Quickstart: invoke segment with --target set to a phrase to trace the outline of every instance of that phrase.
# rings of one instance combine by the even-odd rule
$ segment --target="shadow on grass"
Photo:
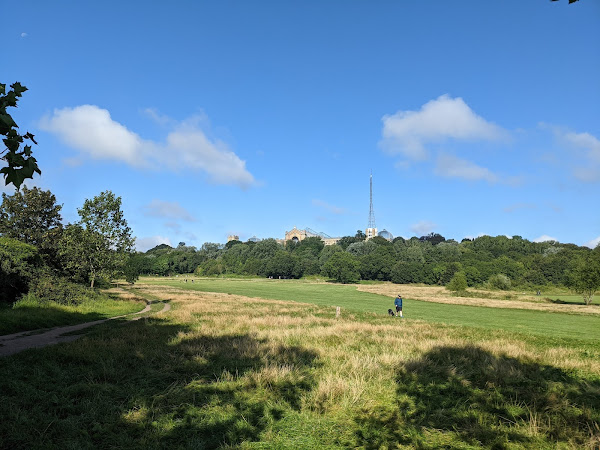
[[[29,351],[5,359],[0,367],[0,390],[3,396],[3,407],[0,411],[0,448],[37,448],[45,446],[67,448],[214,448],[224,445],[234,446],[246,441],[258,440],[262,432],[289,412],[299,409],[302,396],[314,386],[313,369],[317,364],[317,354],[301,347],[279,345],[249,334],[184,336],[190,329],[161,319],[151,318],[122,326],[117,323],[101,325],[87,338],[66,346],[50,347],[40,351]]]
[[[589,446],[591,442],[600,445],[600,381],[579,379],[558,368],[505,356],[496,356],[476,346],[436,347],[420,359],[407,363],[399,370],[396,382],[396,404],[391,408],[362,412],[356,419],[359,425],[358,442],[366,448],[377,448],[401,443],[419,447],[427,446],[434,442],[434,446],[480,446],[503,449],[509,442],[527,447],[552,446],[560,442],[578,446]]]

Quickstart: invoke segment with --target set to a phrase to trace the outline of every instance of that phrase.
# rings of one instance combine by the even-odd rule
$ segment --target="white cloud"
[[[66,144],[92,158],[119,161],[136,168],[177,171],[190,169],[202,171],[209,175],[210,181],[217,184],[236,185],[245,189],[256,184],[254,177],[246,169],[246,163],[242,160],[221,141],[208,138],[199,125],[199,120],[194,118],[179,124],[167,135],[165,143],[146,140],[111,118],[109,111],[94,105],[83,105],[78,107],[53,110],[53,115],[44,117],[39,124],[41,128],[56,135]]]
[[[149,204],[144,206],[144,215],[150,217],[154,217],[176,219],[180,219],[186,221],[195,221],[196,219],[184,208],[178,202],[171,202],[154,199]]]
[[[337,207],[329,204],[321,200],[315,199],[313,199],[312,202],[313,205],[323,208],[334,214],[345,214],[346,210],[343,208]]]
[[[599,236],[596,238],[591,240],[583,245],[593,249],[600,245],[600,236]]]
[[[498,177],[488,169],[477,165],[469,161],[450,155],[440,155],[437,160],[434,172],[437,175],[452,178],[459,178],[474,181],[484,180],[493,183],[498,181]]]
[[[163,126],[173,124],[174,121],[169,117],[160,113],[156,108],[146,108],[142,110],[143,114],[151,119],[158,124]]]
[[[147,237],[141,238],[136,238],[136,251],[144,252],[161,244],[166,244],[172,246],[170,239],[166,237],[156,235],[156,236]]]
[[[28,36],[28,33],[24,32],[23,32],[20,34],[21,38],[24,38]]]
[[[577,147],[583,148],[588,151],[588,157],[592,160],[600,163],[600,140],[594,136],[588,133],[582,133],[566,132],[563,137],[567,142]]]
[[[580,167],[573,169],[573,173],[574,177],[583,182],[590,183],[600,182],[600,168],[596,169],[591,167]]]
[[[434,231],[434,230],[437,226],[438,225],[434,223],[429,221],[423,220],[417,223],[412,225],[410,229],[411,229],[411,231],[420,236],[423,236],[428,234]]]
[[[506,134],[503,129],[475,114],[462,98],[452,98],[447,95],[443,95],[423,105],[419,111],[399,111],[392,115],[387,115],[382,118],[383,126],[381,147],[390,154],[401,154],[411,160],[419,161],[428,159],[428,152],[424,145],[430,142],[436,142],[448,139],[469,140],[496,140],[501,138]]]
[[[564,127],[556,126],[540,122],[539,127],[542,129],[547,129],[552,131],[556,139],[561,145],[567,149],[575,151],[569,153],[569,158],[578,158],[572,169],[573,176],[580,181],[590,183],[600,182],[600,139],[591,134],[586,132],[578,133],[570,131]],[[577,155],[576,150],[584,151]]]
[[[555,238],[547,235],[543,235],[533,240],[533,242],[539,243],[541,242],[554,241],[558,242],[559,241]]]

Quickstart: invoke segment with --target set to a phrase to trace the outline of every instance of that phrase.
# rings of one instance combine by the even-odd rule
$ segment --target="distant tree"
[[[131,236],[131,231],[121,209],[121,198],[116,196],[110,191],[105,191],[91,200],[87,199],[82,208],[77,209],[81,219],[79,223],[67,226],[64,232],[60,250],[67,266],[72,272],[77,272],[83,269],[88,273],[90,285],[93,289],[96,278],[101,277],[110,279],[122,272],[133,247],[135,239]]]
[[[294,254],[300,257],[310,257],[314,258],[318,257],[325,245],[321,237],[315,236],[311,237],[308,237],[298,243],[295,247],[293,251]]]
[[[365,240],[366,238],[366,237],[365,233],[361,230],[357,230],[355,237],[356,238],[360,240]]]
[[[250,252],[250,256],[260,259],[265,260],[275,255],[279,250],[283,248],[281,244],[277,243],[274,239],[266,239],[256,243],[252,248]]]
[[[511,281],[509,277],[503,274],[495,274],[488,279],[488,283],[489,287],[502,290],[510,290],[512,285]]]
[[[569,273],[568,282],[569,287],[579,294],[581,294],[586,305],[590,305],[596,292],[600,289],[600,247],[598,247],[586,257],[581,259],[575,268]]]
[[[357,256],[361,256],[370,254],[376,250],[378,246],[372,239],[367,241],[359,241],[349,245],[346,251],[351,254]]]
[[[384,238],[380,236],[375,236],[369,241],[373,242],[378,245],[385,246],[391,246],[393,245],[392,242],[391,242]]]
[[[29,140],[36,145],[34,135],[28,132],[22,135],[17,132],[18,126],[11,116],[7,111],[7,107],[17,107],[18,100],[28,88],[15,81],[10,87],[10,91],[6,92],[6,84],[0,83],[0,135],[2,135],[5,149],[0,152],[0,159],[6,162],[6,167],[1,168],[0,171],[3,175],[5,180],[5,185],[13,184],[18,190],[25,178],[33,178],[34,173],[42,174],[33,155],[32,157],[31,145],[25,145],[21,151],[20,146],[25,141]]]
[[[159,253],[169,251],[174,249],[169,245],[164,243],[156,246],[151,249],[147,250],[147,254],[155,253]]]
[[[280,249],[274,256],[270,258],[266,264],[265,270],[267,276],[290,278],[293,276],[297,259],[290,253]]]
[[[466,275],[464,271],[460,271],[455,273],[453,277],[450,281],[446,286],[447,289],[453,292],[458,293],[466,291],[468,285]]]
[[[436,245],[447,240],[443,236],[437,233],[430,233],[430,234],[423,236],[420,237],[419,240],[425,242],[429,242],[433,245]]]
[[[237,240],[230,240],[225,244],[225,248],[228,249],[229,249],[233,246],[241,243],[241,241]]]
[[[36,246],[42,255],[48,257],[54,262],[58,248],[58,243],[62,229],[62,218],[60,214],[63,205],[57,205],[55,196],[49,191],[44,191],[36,187],[29,189],[25,186],[12,195],[2,194],[2,203],[0,207],[0,235],[13,238],[25,243]]]
[[[337,243],[342,249],[346,250],[348,246],[360,240],[362,240],[357,237],[353,236],[343,236]]]
[[[335,252],[323,267],[323,271],[325,275],[343,284],[352,283],[357,283],[360,279],[360,271],[359,273],[360,263],[356,258],[350,254],[342,251],[342,252]]]
[[[417,283],[422,282],[423,276],[423,265],[419,263],[409,262],[400,261],[393,266],[390,275],[392,283],[401,284]]]
[[[341,252],[345,251],[338,245],[332,245],[330,246],[325,246],[320,255],[319,256],[319,263],[321,267],[322,268],[335,253]]]

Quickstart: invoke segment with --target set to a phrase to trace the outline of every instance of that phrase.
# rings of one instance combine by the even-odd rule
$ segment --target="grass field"
[[[403,310],[406,318],[457,325],[495,329],[560,338],[572,338],[600,342],[600,316],[587,316],[505,308],[487,308],[429,302],[405,299]],[[298,282],[294,280],[238,279],[195,279],[194,283],[185,283],[179,279],[157,279],[145,279],[147,283],[198,291],[227,293],[252,297],[279,300],[290,300],[332,307],[339,306],[347,310],[385,314],[388,308],[393,308],[393,298],[358,291],[356,285],[344,285]]]
[[[441,323],[455,305],[406,301],[409,319],[401,320],[384,315],[393,299],[357,291],[350,286],[256,281],[254,289],[242,284],[222,284],[217,280],[174,287],[143,282],[135,287],[141,295],[170,300],[173,310],[132,323],[112,323],[98,326],[88,336],[72,343],[23,352],[0,361],[0,448],[240,448],[244,449],[383,448],[598,448],[600,444],[600,350],[597,340],[567,336],[557,338],[554,330],[530,324],[536,332],[467,324],[471,319],[460,313],[449,323]],[[531,311],[505,310],[531,313],[533,323],[554,316],[584,321],[598,317]],[[469,307],[470,314],[486,316],[488,308]],[[336,318],[331,304],[343,306],[341,317]],[[231,291],[235,285],[244,290],[249,297]]]
[[[94,300],[87,300],[77,305],[63,305],[52,302],[41,303],[37,302],[20,301],[14,305],[0,305],[0,335],[51,327],[71,325],[137,312],[144,308],[144,304],[131,296],[126,299],[106,295]]]

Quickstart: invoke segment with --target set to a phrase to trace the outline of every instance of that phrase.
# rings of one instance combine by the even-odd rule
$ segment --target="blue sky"
[[[566,1],[358,1],[84,2],[23,1],[0,31],[7,52],[0,63],[1,83],[21,82],[29,88],[13,115],[22,130],[34,133],[39,143],[34,150],[43,174],[27,185],[50,189],[62,205],[65,222],[75,221],[83,201],[109,189],[123,198],[123,208],[142,251],[160,243],[198,245],[207,242],[225,242],[229,235],[283,238],[286,229],[308,227],[335,236],[352,235],[367,226],[369,209],[369,176],[372,170],[375,224],[397,236],[411,237],[436,232],[455,240],[482,235],[519,235],[530,240],[548,240],[592,246],[600,241],[600,3],[594,0]]]

